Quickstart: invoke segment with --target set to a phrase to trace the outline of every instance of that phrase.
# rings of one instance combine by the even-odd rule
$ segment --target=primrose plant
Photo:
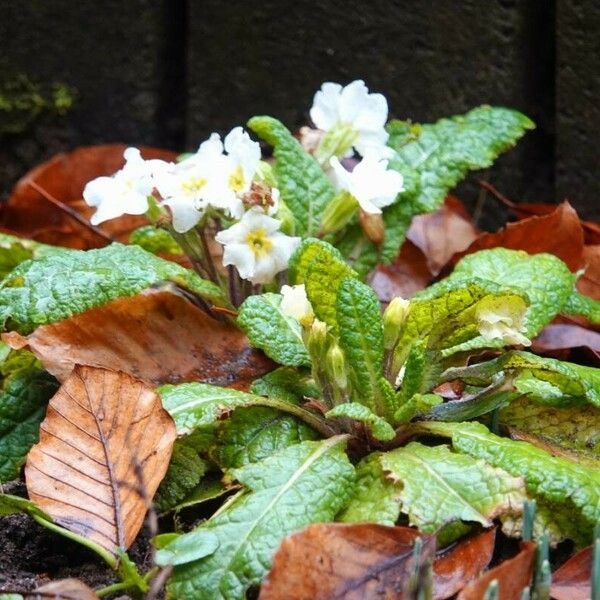
[[[289,259],[302,240],[313,235],[333,243],[363,276],[380,261],[389,262],[397,253],[412,215],[435,209],[442,201],[446,192],[471,169],[488,166],[496,155],[512,145],[533,124],[518,112],[485,106],[459,117],[424,126],[393,120],[388,122],[388,104],[383,94],[371,93],[360,79],[345,86],[326,82],[315,95],[310,115],[316,129],[302,128],[299,141],[278,121],[269,117],[254,117],[248,123],[249,129],[273,147],[275,161],[262,159],[261,147],[242,127],[236,127],[223,139],[215,132],[192,154],[182,155],[176,164],[160,160],[144,160],[136,148],[125,150],[125,166],[111,177],[101,177],[88,183],[83,194],[87,203],[96,208],[91,223],[98,224],[125,214],[145,215],[156,227],[167,230],[199,274],[222,288],[235,307],[249,295],[265,288],[276,290],[285,283]],[[134,234],[132,240],[144,245],[144,236]]]

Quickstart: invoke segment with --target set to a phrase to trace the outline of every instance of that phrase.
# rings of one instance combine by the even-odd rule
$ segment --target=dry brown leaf
[[[246,389],[254,379],[272,370],[275,365],[261,352],[249,347],[246,336],[234,326],[212,318],[185,298],[166,291],[149,290],[134,297],[116,299],[106,304],[53,324],[40,327],[25,338],[14,332],[3,335],[3,339],[15,348],[28,346],[51,373],[61,380],[67,378],[76,363],[126,372],[139,379],[156,384],[200,381]]]
[[[496,529],[490,529],[465,539],[440,556],[435,559],[433,568],[434,574],[433,600],[443,600],[451,597],[461,590],[468,583],[479,576],[489,563],[492,558],[494,552]]]
[[[552,579],[551,596],[556,600],[589,600],[591,597],[591,574],[592,564],[593,548],[591,546],[580,551],[571,558],[556,571],[552,575]]]
[[[40,441],[29,451],[25,471],[29,498],[66,528],[90,539],[112,552],[119,548],[126,549],[131,545],[140,529],[150,502],[167,469],[176,435],[175,425],[151,387],[127,374],[78,365],[49,403],[46,417],[40,427]]]
[[[571,349],[581,347],[589,348],[594,351],[600,351],[600,333],[574,324],[558,323],[546,326],[538,336],[532,341],[532,350],[537,353],[547,353],[559,350]]]
[[[272,569],[263,582],[259,600],[329,600],[333,599],[356,600],[368,598],[384,598],[388,600],[400,600],[409,575],[414,542],[418,536],[424,539],[422,558],[426,561],[435,551],[435,537],[422,535],[414,529],[403,527],[388,527],[372,524],[348,524],[333,523],[311,525],[299,532],[285,538],[274,557]]]
[[[87,182],[97,177],[112,174],[124,165],[123,153],[126,147],[122,144],[108,144],[76,148],[73,152],[59,154],[31,170],[17,182],[8,200],[0,205],[0,227],[12,233],[46,243],[81,249],[97,248],[106,245],[107,241],[83,226],[48,201],[39,190],[31,186],[31,182],[87,219],[95,211],[82,200],[82,192]],[[128,215],[102,224],[100,229],[119,241],[125,241],[132,230],[146,222],[145,217]],[[143,158],[173,161],[177,155],[172,151],[140,146]]]
[[[441,208],[431,213],[416,216],[413,220],[407,234],[407,238],[415,244],[425,255],[430,272],[436,276],[442,269],[455,254],[465,249],[477,238],[479,231],[470,218],[464,216],[464,209],[458,200],[448,197]]]
[[[584,271],[577,283],[577,287],[580,292],[600,301],[600,244],[586,246],[583,250],[583,265]]]
[[[459,253],[452,258],[453,264],[463,256],[484,249],[499,247],[525,251],[531,254],[546,252],[556,255],[564,261],[572,271],[577,271],[582,265],[582,259],[584,236],[581,223],[575,211],[568,202],[564,202],[547,215],[530,217],[514,223],[510,223],[496,233],[485,233],[480,236],[464,251]]]
[[[65,578],[67,579],[56,580],[41,586],[25,596],[26,600],[46,600],[50,599],[63,600],[97,600],[98,597],[93,590],[81,581],[74,578]]]
[[[426,258],[422,251],[410,241],[406,240],[403,245],[399,255],[391,264],[378,266],[370,275],[369,281],[381,302],[388,302],[393,298],[399,296],[407,298],[426,287],[432,278],[432,274],[429,270]]]
[[[514,557],[503,562],[485,573],[481,577],[465,586],[458,596],[456,600],[481,600],[492,581],[497,579],[498,585],[498,600],[521,600],[523,588],[531,584],[531,580],[536,548],[536,544],[531,542],[522,542],[520,552]]]

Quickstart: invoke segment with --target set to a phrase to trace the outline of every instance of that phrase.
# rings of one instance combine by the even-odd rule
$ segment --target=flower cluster
[[[96,209],[91,222],[96,225],[124,214],[145,215],[155,224],[168,228],[201,273],[220,285],[225,277],[223,268],[213,268],[213,253],[209,252],[204,233],[208,232],[222,247],[222,267],[235,267],[236,276],[255,285],[270,284],[277,274],[286,270],[291,255],[300,243],[300,238],[293,236],[293,227],[284,225],[287,208],[272,177],[270,165],[262,161],[260,145],[241,127],[235,127],[223,140],[216,132],[199,145],[198,151],[175,162],[144,160],[136,147],[125,150],[125,166],[111,177],[101,177],[88,183],[84,191],[84,200]],[[361,214],[379,215],[383,207],[390,205],[403,188],[402,175],[387,168],[391,150],[386,144],[388,137],[385,127],[388,116],[388,106],[384,95],[370,93],[363,81],[358,80],[344,86],[326,82],[315,95],[310,114],[316,128],[311,131],[316,142],[312,152],[339,192],[329,208],[329,216],[324,215],[322,234],[341,229],[358,209]],[[362,157],[350,172],[339,159],[352,156],[356,151]],[[200,238],[203,243],[194,243],[193,236]],[[346,215],[342,221],[337,216],[341,211]],[[238,288],[247,289],[238,281]]]

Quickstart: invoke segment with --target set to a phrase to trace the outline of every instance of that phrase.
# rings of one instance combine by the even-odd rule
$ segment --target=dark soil
[[[97,589],[119,581],[114,572],[96,555],[86,548],[42,527],[25,514],[14,514],[0,517],[0,591],[27,592],[52,580],[70,577],[78,578],[91,587]],[[128,552],[129,556],[138,566],[141,574],[152,568],[148,533],[142,532]],[[25,497],[25,486],[18,481],[3,486],[3,492]],[[129,597],[122,595],[118,597],[124,599]]]

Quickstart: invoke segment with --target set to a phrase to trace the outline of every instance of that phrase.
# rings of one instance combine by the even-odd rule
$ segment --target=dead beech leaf
[[[30,451],[26,462],[25,475],[29,498],[66,528],[90,539],[112,552],[119,548],[126,549],[131,545],[140,529],[150,502],[167,469],[176,435],[175,425],[151,387],[127,374],[78,365],[49,403],[46,417],[40,427],[40,440]]]
[[[262,583],[259,600],[331,600],[335,599],[356,600],[367,598],[384,598],[388,600],[400,600],[409,575],[414,542],[417,537],[422,537],[424,542],[422,556],[425,561],[435,553],[435,537],[424,535],[413,529],[404,527],[389,527],[372,524],[351,524],[329,523],[311,525],[299,532],[285,538],[274,557],[272,569]]]
[[[582,265],[582,258],[584,239],[581,223],[575,211],[568,202],[564,202],[547,215],[530,217],[514,223],[510,223],[496,233],[485,233],[481,235],[462,252],[455,255],[452,259],[452,263],[457,262],[462,256],[484,249],[503,247],[516,250],[523,250],[531,254],[546,252],[555,255],[564,261],[572,271],[577,271]]]
[[[393,298],[399,296],[407,298],[426,287],[432,278],[432,274],[429,269],[425,255],[412,241],[406,240],[402,246],[400,253],[396,259],[389,265],[380,265],[370,274],[369,281],[381,302],[389,302]]]
[[[600,244],[594,245],[585,246],[583,250],[583,266],[585,270],[577,283],[577,287],[580,292],[600,301]]]
[[[582,347],[590,349],[594,351],[600,351],[600,333],[580,326],[575,324],[556,323],[546,326],[538,336],[532,341],[532,350],[537,353],[549,353],[559,350],[565,350]]]
[[[50,325],[41,326],[25,338],[13,331],[1,337],[14,348],[27,346],[41,361],[47,370],[62,381],[68,377],[76,363],[124,372],[150,383],[178,383],[186,381],[200,381],[246,389],[254,379],[272,370],[275,366],[261,351],[250,348],[246,336],[231,324],[211,318],[202,310],[183,297],[167,291],[148,290],[136,296],[116,299],[106,304]]]
[[[489,563],[492,558],[494,552],[496,529],[489,529],[465,539],[440,556],[436,557],[433,567],[434,579],[433,596],[434,600],[442,600],[452,597],[468,583],[479,576]]]
[[[0,204],[0,227],[22,237],[32,238],[40,242],[80,249],[96,248],[106,245],[107,241],[84,227],[51,203],[36,189],[30,185],[31,181],[52,196],[88,219],[94,211],[82,199],[83,190],[87,182],[97,177],[112,174],[124,165],[123,153],[126,147],[123,143],[81,147],[69,153],[61,153],[34,168],[18,181],[6,202]],[[100,229],[118,241],[125,241],[132,230],[147,222],[143,216],[127,215],[101,224]],[[177,155],[172,151],[140,146],[142,156],[147,159],[174,160]]]
[[[407,234],[407,238],[415,244],[425,255],[429,269],[432,275],[436,276],[455,254],[465,249],[477,238],[479,231],[470,218],[464,216],[465,209],[458,200],[448,196],[443,205],[437,211],[416,216],[413,220]]]
[[[534,560],[535,556],[536,544],[531,542],[522,542],[520,552],[512,558],[505,561],[486,572],[476,580],[466,585],[459,594],[456,600],[481,600],[492,581],[497,580],[498,584],[499,600],[521,600],[523,589],[531,583]]]
[[[591,597],[591,573],[592,565],[593,547],[591,546],[580,551],[572,557],[556,571],[552,575],[551,597],[557,600],[589,600]]]
[[[74,578],[66,578],[48,583],[37,588],[32,592],[26,595],[26,600],[45,600],[49,599],[72,600],[97,600],[98,597],[93,590],[81,581]]]

